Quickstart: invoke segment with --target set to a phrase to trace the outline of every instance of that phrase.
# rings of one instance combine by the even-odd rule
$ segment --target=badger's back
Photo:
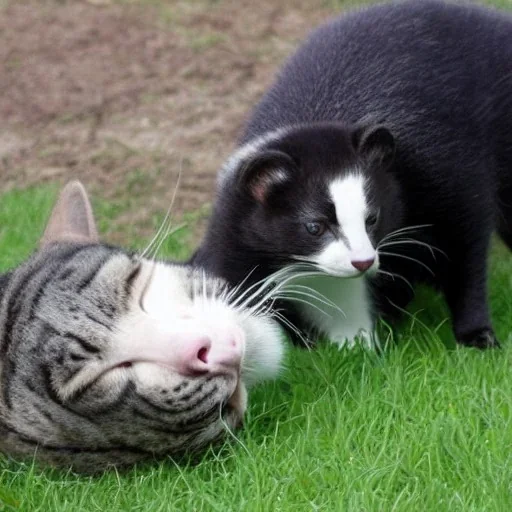
[[[444,159],[449,155],[458,159],[472,158],[503,144],[499,134],[508,135],[512,108],[512,15],[470,4],[457,4],[434,0],[413,0],[371,7],[342,16],[316,30],[285,65],[274,84],[256,107],[241,139],[242,144],[258,137],[270,130],[293,124],[320,121],[339,121],[354,123],[371,121],[384,122],[396,135],[401,150],[412,150],[423,157]],[[475,136],[480,143],[475,154]],[[469,140],[472,148],[468,151]]]

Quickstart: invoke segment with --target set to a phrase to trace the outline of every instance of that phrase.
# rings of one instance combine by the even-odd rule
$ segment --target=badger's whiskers
[[[406,283],[409,288],[414,292],[414,289],[411,283],[404,277],[399,274],[384,270],[380,269],[377,271],[377,275],[380,274],[387,276],[393,280],[395,280],[396,277]]]
[[[380,254],[387,256],[400,258],[414,262],[426,269],[432,276],[435,276],[435,274],[431,268],[427,265],[421,261],[415,258],[401,254],[397,253],[387,252],[383,251],[379,251],[379,255]]]
[[[385,241],[390,240],[403,235],[408,235],[414,232],[427,228],[432,227],[432,224],[424,224],[418,225],[409,226],[402,228],[396,230],[389,233],[382,238],[381,243]]]

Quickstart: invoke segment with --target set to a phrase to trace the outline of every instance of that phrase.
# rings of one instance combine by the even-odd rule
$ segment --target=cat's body
[[[324,280],[318,289],[349,313],[344,315],[323,306],[324,315],[307,306],[289,307],[289,319],[304,328],[317,328],[336,341],[351,340],[355,331],[372,331],[375,307],[388,314],[405,307],[413,295],[408,282],[427,281],[440,285],[450,308],[457,340],[463,344],[484,347],[496,344],[489,317],[486,293],[486,266],[490,235],[496,227],[508,246],[512,245],[512,16],[481,7],[428,0],[390,3],[347,14],[318,29],[288,62],[252,113],[238,148],[220,173],[216,203],[208,231],[193,261],[236,283],[252,269],[257,280],[282,267],[302,260],[332,277],[307,277]],[[361,276],[368,269],[371,291],[365,279],[342,279]]]
[[[269,317],[234,304],[235,297],[223,281],[184,265],[152,261],[118,248],[98,243],[92,218],[83,215],[91,210],[80,185],[72,184],[65,189],[43,239],[43,247],[26,262],[0,278],[0,450],[16,457],[33,457],[51,465],[70,466],[79,471],[98,471],[110,466],[123,466],[156,456],[196,450],[226,434],[226,427],[234,428],[241,422],[246,406],[246,386],[275,375],[279,368],[283,350],[278,325]]]

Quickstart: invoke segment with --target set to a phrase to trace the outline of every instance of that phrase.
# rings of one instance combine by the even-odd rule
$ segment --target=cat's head
[[[247,404],[246,386],[275,375],[279,369],[283,351],[280,329],[271,318],[246,308],[224,282],[184,265],[148,260],[124,250],[100,243],[88,198],[82,186],[75,181],[64,189],[53,211],[38,251],[27,261],[0,279],[0,450],[15,456],[34,456],[44,462],[60,466],[72,466],[79,471],[97,471],[112,465],[122,466],[157,455],[174,455],[204,447],[241,423]]]

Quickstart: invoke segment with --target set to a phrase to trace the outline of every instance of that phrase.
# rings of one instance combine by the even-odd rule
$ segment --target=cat
[[[240,424],[247,406],[246,388],[264,379],[275,377],[281,366],[283,354],[282,332],[276,321],[257,306],[248,306],[248,296],[241,297],[223,281],[184,264],[149,260],[123,249],[100,243],[90,203],[84,188],[79,182],[72,182],[64,187],[53,210],[38,250],[26,261],[0,277],[0,451],[16,458],[35,457],[36,461],[58,467],[70,467],[77,472],[94,473],[114,466],[121,467],[154,457],[200,450]],[[263,293],[262,304],[271,297]]]

